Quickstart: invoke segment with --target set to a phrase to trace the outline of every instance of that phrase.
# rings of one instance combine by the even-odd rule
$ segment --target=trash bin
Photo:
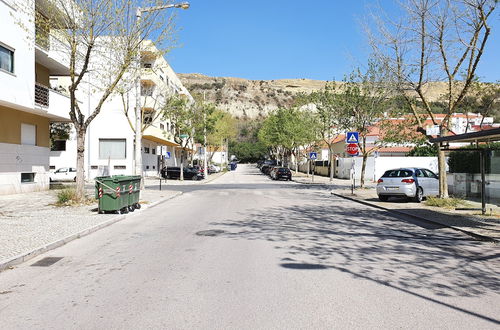
[[[117,176],[95,177],[96,197],[98,200],[98,209],[99,213],[110,212],[128,213],[129,209],[129,192],[127,189],[130,183],[130,176],[119,175]]]
[[[230,170],[232,171],[236,170],[237,165],[235,165],[237,164],[233,162],[231,163],[230,164]]]
[[[129,211],[133,211],[136,209],[140,209],[141,207],[140,203],[139,202],[140,196],[141,176],[129,176],[129,183],[128,187],[129,191],[129,202],[128,200],[129,207]]]

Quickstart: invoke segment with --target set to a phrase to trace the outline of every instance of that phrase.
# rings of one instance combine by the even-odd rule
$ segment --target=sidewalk
[[[35,193],[0,196],[0,271],[12,265],[23,262],[35,256],[64,244],[74,239],[84,236],[118,221],[126,219],[127,215],[107,214],[97,214],[97,202],[90,205],[58,207],[54,205],[57,199],[57,190],[49,190]],[[148,208],[180,195],[181,191],[167,190],[159,191],[159,179],[145,178],[145,189],[141,191],[140,202],[143,208]],[[205,184],[215,179],[224,173],[210,175],[208,179],[197,181],[184,181],[168,180],[167,184],[171,189],[172,185],[182,185]],[[87,195],[94,196],[93,184],[86,184]],[[165,187],[165,181],[162,179],[162,186]],[[142,212],[137,210],[133,213]]]
[[[332,194],[341,197],[396,213],[416,218],[455,229],[480,239],[484,239],[500,241],[500,217],[496,216],[485,216],[479,215],[480,211],[468,210],[451,210],[425,205],[425,201],[421,203],[417,203],[394,199],[388,202],[383,202],[379,201],[375,189],[376,183],[370,182],[366,183],[366,188],[362,189],[358,188],[354,190],[354,196],[351,192],[351,186],[349,180],[334,178],[332,182],[326,177],[315,175],[314,180],[314,184],[321,184],[330,189]],[[295,182],[306,184],[311,184],[312,180],[311,176],[307,177],[305,173],[297,173],[293,172]],[[469,208],[481,208],[480,203],[469,201]],[[487,209],[493,208],[495,210],[500,209],[495,205],[488,205]]]

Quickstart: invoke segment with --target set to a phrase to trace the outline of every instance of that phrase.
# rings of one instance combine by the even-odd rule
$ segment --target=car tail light
[[[410,184],[414,183],[416,181],[413,179],[402,179],[401,183],[402,182]]]
[[[379,178],[381,179],[378,179],[377,183],[382,183],[383,181],[383,179]]]

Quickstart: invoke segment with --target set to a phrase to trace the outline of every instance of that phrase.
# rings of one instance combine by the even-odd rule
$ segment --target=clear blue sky
[[[257,80],[265,80],[289,78],[304,78],[326,80],[341,79],[356,66],[365,63],[369,50],[359,22],[365,16],[367,4],[373,1],[361,0],[267,0],[190,0],[191,8],[177,12],[177,22],[179,47],[172,50],[166,57],[177,73],[200,73],[212,76],[238,77]],[[487,81],[500,80],[500,33],[499,8],[493,21],[493,33],[477,74]],[[395,2],[387,0],[380,0],[384,6]]]

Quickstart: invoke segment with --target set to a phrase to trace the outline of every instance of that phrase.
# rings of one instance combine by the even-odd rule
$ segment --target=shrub
[[[76,202],[76,189],[72,188],[67,188],[60,190],[57,194],[57,205],[67,205]]]

